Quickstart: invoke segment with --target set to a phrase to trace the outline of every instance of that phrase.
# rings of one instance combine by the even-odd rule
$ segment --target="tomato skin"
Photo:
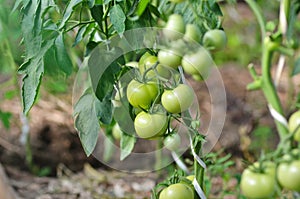
[[[274,176],[271,175],[273,174],[267,173],[257,173],[252,171],[248,168],[247,167],[242,174],[241,180],[241,184],[240,184],[243,195],[249,198],[257,199],[261,199],[271,197],[275,192],[276,184],[276,180]]]
[[[185,84],[179,84],[175,89],[171,90],[165,90],[161,97],[161,102],[163,106],[168,112],[176,114],[176,113],[180,113],[187,110],[192,104],[194,99],[194,94],[193,89],[189,86]]]
[[[298,141],[299,143],[300,141],[300,127],[297,129],[297,128],[300,125],[300,111],[297,111],[291,115],[288,122],[289,129],[291,133],[295,131],[296,129],[298,130],[295,133],[294,136],[294,140]]]
[[[202,79],[206,79],[209,75],[211,70],[211,68],[213,65],[213,61],[208,52],[203,49],[199,49],[196,53],[192,54],[186,54],[182,59],[182,66],[184,70],[187,74],[194,75],[201,75]]]
[[[171,151],[175,151],[176,150],[180,147],[181,141],[180,135],[178,133],[174,133],[170,135],[169,134],[166,138],[165,136],[163,143],[166,148]]]
[[[295,192],[300,192],[300,160],[294,160],[290,162],[284,162],[280,163],[277,169],[277,178],[280,185],[288,190],[297,191]]]
[[[120,140],[123,132],[122,131],[118,123],[116,123],[113,127],[112,132],[113,138],[116,140]]]
[[[192,24],[187,24],[186,27],[185,33],[183,38],[187,41],[193,42],[191,41],[200,42],[200,39],[201,33],[199,29],[196,25]]]
[[[181,62],[182,57],[172,50],[160,50],[158,53],[158,61],[162,64],[168,66],[172,68],[177,69]]]
[[[159,196],[159,199],[194,199],[194,191],[187,185],[180,183],[175,183],[177,184],[173,184],[162,190]]]
[[[166,114],[162,113],[156,113],[152,114],[141,111],[136,117],[134,121],[134,124],[135,130],[138,136],[145,139],[150,139],[157,138],[163,135],[166,131],[168,124],[168,120]]]
[[[166,25],[163,31],[164,35],[170,40],[176,40],[182,38],[185,31],[185,26],[182,15],[177,14],[174,14],[170,15]]]
[[[205,47],[211,48],[215,50],[220,50],[225,48],[227,41],[226,33],[222,30],[216,29],[212,30],[210,30],[205,33],[203,37],[203,43]]]
[[[127,91],[127,98],[130,104],[134,107],[140,107],[145,109],[149,108],[151,104],[156,98],[159,93],[158,85],[156,83],[152,82],[145,83],[141,83],[135,80],[133,80],[128,84]]]

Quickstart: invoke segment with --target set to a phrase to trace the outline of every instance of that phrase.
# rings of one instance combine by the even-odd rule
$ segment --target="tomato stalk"
[[[262,52],[262,81],[261,88],[268,102],[272,107],[275,111],[276,110],[279,114],[284,115],[282,106],[280,102],[280,100],[276,91],[276,89],[271,76],[271,71],[272,61],[274,50],[278,48],[277,44],[271,41],[269,37],[268,37],[264,39],[264,44]],[[280,122],[276,120],[275,119],[275,123],[279,133],[281,142],[286,137],[289,132],[285,125],[284,125]]]
[[[271,75],[272,59],[275,51],[282,53],[280,54],[290,55],[293,53],[292,50],[284,47],[276,41],[272,41],[271,37],[267,36],[266,35],[265,21],[257,4],[252,0],[246,0],[246,1],[254,13],[259,23],[261,31],[262,39],[262,60],[261,65],[262,67],[261,84],[259,85],[264,94],[269,105],[278,113],[284,117],[284,113],[283,108],[278,95]],[[282,143],[285,139],[285,138],[289,133],[289,131],[285,125],[281,122],[275,119],[275,123]],[[253,71],[249,70],[253,77],[254,76]],[[253,66],[249,68],[253,70]],[[289,11],[284,11],[287,13]]]

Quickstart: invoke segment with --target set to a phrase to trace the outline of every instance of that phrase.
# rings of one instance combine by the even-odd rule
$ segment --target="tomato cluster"
[[[268,161],[259,163],[257,162],[250,166],[243,172],[241,180],[241,189],[243,193],[246,197],[255,199],[264,198],[270,198],[275,197],[276,191],[276,187],[280,187],[287,190],[298,192],[300,192],[300,154],[297,148],[290,152],[290,153],[283,156],[279,161],[277,165],[275,163]]]
[[[177,14],[170,15],[165,27],[164,32],[165,37],[170,40],[172,44],[169,49],[165,50],[160,50],[158,53],[158,59],[160,63],[164,64],[176,69],[177,67],[181,65],[186,73],[192,76],[196,80],[202,80],[207,78],[210,72],[213,62],[209,52],[204,49],[206,48],[212,50],[219,50],[224,48],[227,42],[226,34],[223,30],[217,29],[209,30],[202,36],[199,29],[197,25],[193,24],[185,24],[182,15]],[[202,43],[205,48],[198,48],[193,50],[187,49],[193,45],[188,45],[191,43],[193,44],[198,43]],[[182,41],[184,42],[177,42]]]

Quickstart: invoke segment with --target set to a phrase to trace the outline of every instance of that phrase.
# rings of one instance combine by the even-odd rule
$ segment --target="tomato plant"
[[[136,117],[134,121],[134,124],[135,130],[138,136],[142,138],[149,139],[157,138],[161,136],[166,132],[167,128],[168,120],[166,114],[162,113],[152,113],[154,114],[144,112],[140,112]]]
[[[159,199],[194,199],[194,191],[188,186],[182,183],[175,183],[177,184],[173,184],[162,190],[159,196]]]
[[[180,113],[187,110],[192,104],[194,99],[194,93],[192,89],[192,88],[185,84],[179,84],[177,87],[172,90],[165,90],[162,95],[161,97],[161,101],[163,106],[168,112],[173,113]]]

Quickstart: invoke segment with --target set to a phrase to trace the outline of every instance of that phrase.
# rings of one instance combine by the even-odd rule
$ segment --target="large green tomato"
[[[203,45],[206,47],[211,48],[215,50],[220,50],[224,48],[225,48],[227,42],[227,38],[225,32],[223,30],[215,29],[214,30],[210,30],[205,33],[203,37]]]
[[[185,33],[183,38],[187,41],[189,41],[200,42],[201,34],[201,33],[198,27],[194,24],[187,24],[186,27]]]
[[[295,111],[297,112],[293,113],[289,119],[288,124],[290,132],[294,132],[296,130],[295,134],[294,135],[294,139],[299,142],[300,142],[300,111]]]
[[[158,53],[158,61],[162,64],[168,66],[172,68],[177,69],[181,62],[182,57],[176,52],[170,49],[171,50],[160,50]]]
[[[134,121],[134,124],[135,130],[138,136],[145,139],[151,139],[159,137],[163,135],[166,131],[168,124],[168,119],[165,113],[156,113],[152,114],[144,112],[140,112],[136,117]]]
[[[139,107],[145,109],[149,108],[151,106],[152,102],[154,102],[157,97],[159,93],[159,89],[157,84],[153,82],[143,83],[141,83],[135,80],[132,80],[129,84],[127,88],[127,98],[130,104],[134,107]]]
[[[196,53],[190,54],[186,54],[182,59],[182,66],[184,70],[187,74],[194,75],[201,75],[202,79],[206,79],[209,75],[211,70],[211,68],[213,65],[213,61],[211,57],[207,51],[203,49],[199,49]]]
[[[163,142],[165,147],[169,150],[171,151],[175,151],[175,150],[179,149],[181,143],[181,139],[179,134],[178,133],[174,133],[170,135],[169,135],[166,137],[165,137]]]
[[[241,180],[241,184],[240,184],[243,195],[249,198],[258,199],[263,199],[271,197],[275,192],[276,185],[276,181],[275,177],[272,173],[272,169],[270,169],[269,174],[267,169],[264,173],[257,173],[248,169],[247,167],[242,174]]]
[[[178,184],[173,184],[162,190],[159,196],[159,199],[194,199],[194,191],[189,186],[182,183],[176,183]]]
[[[187,110],[192,104],[194,99],[194,94],[193,89],[189,86],[185,84],[179,84],[175,89],[171,90],[165,90],[161,98],[161,102],[163,106],[168,112],[173,113],[180,113]]]
[[[176,40],[182,38],[185,31],[185,24],[181,15],[177,14],[173,14],[171,15],[170,15],[164,30],[163,31],[164,35],[169,39],[172,40]]]
[[[277,169],[277,177],[278,181],[282,187],[286,188],[286,189],[298,192],[300,192],[300,159],[296,160],[292,160],[288,162],[284,162],[280,163]],[[287,155],[283,157],[284,161],[285,159],[289,160],[289,155]]]

